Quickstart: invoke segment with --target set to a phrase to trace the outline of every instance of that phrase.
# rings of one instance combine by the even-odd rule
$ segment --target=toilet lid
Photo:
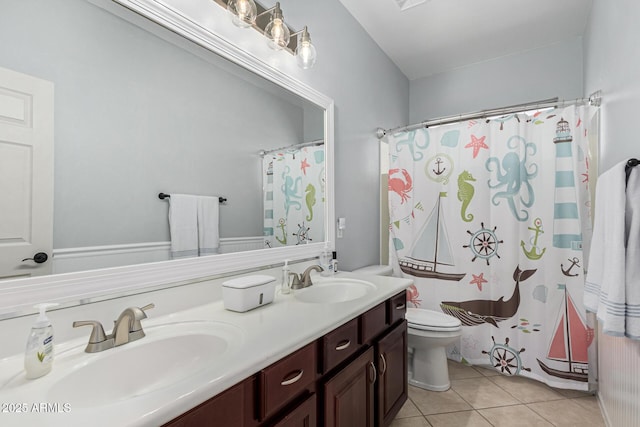
[[[393,268],[388,265],[372,265],[353,270],[354,273],[358,273],[375,275],[384,276],[390,276],[393,272]]]
[[[428,330],[454,330],[461,327],[461,323],[459,319],[449,315],[431,310],[412,308],[408,308],[406,312],[406,319],[408,322],[410,327],[417,329]]]

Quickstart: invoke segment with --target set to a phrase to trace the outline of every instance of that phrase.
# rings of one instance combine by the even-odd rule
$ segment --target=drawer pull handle
[[[387,364],[385,358],[383,354],[379,354],[381,355],[379,356],[382,363],[382,367],[380,370],[380,376],[384,375],[387,369]]]
[[[285,386],[293,384],[300,380],[302,378],[304,371],[301,369],[297,371],[297,374],[293,375],[295,371],[289,374],[286,378],[291,377],[288,379],[284,379],[281,383],[282,386]]]
[[[339,351],[342,350],[347,349],[350,345],[350,340],[343,340],[336,345],[335,350]]]
[[[396,306],[396,310],[401,310],[405,309],[406,305],[405,303],[400,303],[402,304],[397,304]]]
[[[369,363],[372,369],[372,379],[370,374],[370,383],[374,384],[377,379],[377,372],[374,363],[370,361]]]

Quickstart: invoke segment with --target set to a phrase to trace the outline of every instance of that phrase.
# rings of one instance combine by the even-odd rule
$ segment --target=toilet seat
[[[456,331],[462,328],[460,320],[452,316],[431,310],[412,308],[408,308],[405,317],[408,323],[408,327],[419,330],[430,331]]]

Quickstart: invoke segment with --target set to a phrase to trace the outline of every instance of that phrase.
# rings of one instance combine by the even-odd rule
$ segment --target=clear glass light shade
[[[231,16],[232,21],[236,26],[245,28],[251,27],[254,23],[257,15],[257,8],[255,2],[252,0],[229,0],[227,4],[227,9]]]
[[[273,18],[265,28],[265,34],[268,39],[268,46],[275,50],[280,50],[287,47],[289,43],[290,39],[290,31],[283,19],[279,18]]]
[[[295,54],[298,66],[303,69],[307,69],[312,67],[316,61],[316,50],[313,44],[309,41],[303,41],[297,46]]]

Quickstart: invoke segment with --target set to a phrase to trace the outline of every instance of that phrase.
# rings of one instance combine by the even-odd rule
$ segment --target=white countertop
[[[109,352],[124,352],[145,344],[145,338],[101,353],[88,354],[84,352],[90,329],[84,338],[56,344],[56,357],[51,373],[38,379],[28,380],[24,378],[23,353],[0,361],[0,426],[45,426],[157,426],[169,421],[352,319],[411,285],[411,280],[388,277],[370,276],[342,272],[333,276],[366,280],[376,285],[376,289],[363,297],[348,302],[329,304],[304,303],[289,295],[282,295],[277,291],[273,303],[244,313],[226,311],[221,300],[155,318],[150,311],[149,318],[142,321],[147,337],[152,337],[160,325],[184,322],[212,322],[222,324],[234,334],[233,344],[229,350],[196,374],[176,379],[169,384],[150,392],[126,399],[101,398],[100,380],[82,392],[87,396],[94,396],[99,403],[85,404],[71,401],[56,393],[56,384],[79,367],[89,364]],[[119,372],[111,372],[108,378],[117,380]],[[157,372],[160,379],[165,373]]]

